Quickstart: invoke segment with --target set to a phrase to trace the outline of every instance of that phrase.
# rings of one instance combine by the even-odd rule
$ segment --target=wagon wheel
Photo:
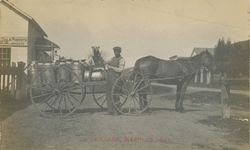
[[[82,83],[79,77],[74,73],[72,71],[69,67],[65,66],[61,66],[60,70],[61,69],[65,69],[64,70],[69,73],[68,79],[59,79],[58,76],[58,68],[51,73],[51,78],[45,77],[45,72],[49,70],[44,70],[37,73],[37,77],[36,75],[32,80],[30,87],[30,97],[32,102],[38,109],[42,114],[47,115],[59,116],[64,117],[69,115],[73,113],[82,102],[84,100],[86,93],[85,87],[83,87]],[[54,72],[54,76],[53,78],[53,74]]]
[[[95,102],[100,108],[105,108],[106,106],[106,97],[105,86],[100,86],[96,87],[98,86],[93,86],[92,89],[92,95]],[[99,89],[100,88],[102,89]]]
[[[108,107],[106,105],[106,96],[105,85],[104,85],[100,87],[94,86],[92,88],[92,95],[95,102],[100,108],[104,108]],[[126,101],[124,100],[123,102],[121,99],[121,105],[123,105]],[[99,89],[100,88],[102,89]]]
[[[149,104],[150,105],[152,98],[152,90],[150,82],[145,76],[139,74],[135,74],[133,78],[132,77],[124,76],[120,76],[115,82],[112,88],[112,94],[111,92],[112,97],[112,101],[114,106],[116,110],[122,114],[129,115],[136,115],[141,113],[148,109]],[[121,105],[121,101],[124,101],[123,105]]]

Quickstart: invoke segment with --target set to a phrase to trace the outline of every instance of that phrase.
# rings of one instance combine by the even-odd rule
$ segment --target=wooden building
[[[33,61],[40,62],[44,62],[53,61],[55,52],[59,49],[58,45],[52,42],[47,39],[48,36],[38,23],[30,16],[23,11],[18,8],[12,3],[7,0],[0,0],[0,96],[7,95],[15,96],[17,100],[26,97],[26,84],[28,81],[27,77],[25,73],[25,67]]]
[[[200,70],[197,72],[196,73],[194,81],[196,83],[200,83],[209,84],[211,83],[211,79],[212,77],[211,73],[206,67],[202,66],[201,66]],[[214,56],[215,50],[214,48],[201,48],[195,47],[192,52],[191,55],[191,57],[199,54],[202,52],[207,50],[208,52]]]
[[[47,39],[48,36],[38,23],[30,16],[23,11],[18,8],[12,3],[7,0],[0,0],[0,66],[8,66],[12,64],[12,62],[16,63],[19,62],[23,62],[27,65],[33,61],[52,61],[54,56],[55,51],[59,49],[58,45],[52,42]]]

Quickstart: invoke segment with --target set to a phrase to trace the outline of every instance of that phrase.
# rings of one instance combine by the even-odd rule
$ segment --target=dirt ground
[[[0,130],[1,136],[0,150],[104,150],[102,149],[111,150],[125,149],[134,150],[150,150],[155,149],[159,150],[163,149],[176,150],[202,149],[211,150],[248,150],[249,134],[249,97],[240,95],[232,95],[233,101],[231,111],[232,119],[221,119],[220,94],[211,92],[190,92],[186,94],[184,103],[185,113],[178,113],[174,111],[175,95],[175,89],[155,88],[155,94],[152,102],[150,111],[139,116],[116,116],[108,115],[105,110],[99,109],[92,99],[90,95],[88,95],[78,111],[72,116],[65,119],[45,117],[40,116],[36,108],[28,103],[20,102],[14,104],[11,102],[6,102],[1,104],[0,116],[1,126]]]

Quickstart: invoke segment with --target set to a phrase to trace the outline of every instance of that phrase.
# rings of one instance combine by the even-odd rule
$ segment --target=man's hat
[[[113,48],[113,51],[116,51],[121,52],[121,47],[116,46],[116,47]]]

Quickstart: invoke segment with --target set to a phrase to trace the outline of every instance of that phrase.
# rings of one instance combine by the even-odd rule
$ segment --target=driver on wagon
[[[114,115],[118,115],[118,113],[116,109],[115,108],[114,104],[112,102],[112,97],[111,95],[112,87],[117,78],[119,77],[124,69],[125,65],[125,61],[123,57],[121,55],[121,47],[115,47],[113,48],[114,54],[115,56],[111,58],[111,60],[106,63],[107,73],[107,78],[106,99],[108,110],[109,113]],[[115,105],[120,105],[119,97],[117,97],[113,96]]]

